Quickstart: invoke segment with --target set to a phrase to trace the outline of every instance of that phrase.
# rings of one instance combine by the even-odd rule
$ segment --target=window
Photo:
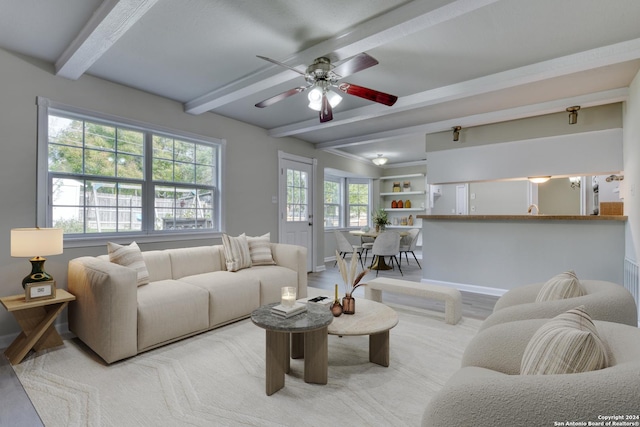
[[[91,115],[69,108],[59,108],[39,98],[39,116],[44,115],[46,119],[39,119],[41,135],[47,135],[44,142],[47,163],[46,176],[39,176],[39,208],[38,219],[48,226],[63,228],[67,237],[85,237],[105,234],[116,235],[126,233],[140,235],[221,231],[221,198],[220,189],[222,141],[156,129],[147,125],[98,115]]]
[[[326,175],[324,183],[324,214],[325,228],[354,227],[362,227],[369,224],[371,200],[371,183],[369,179],[359,178],[343,178],[334,176]]]

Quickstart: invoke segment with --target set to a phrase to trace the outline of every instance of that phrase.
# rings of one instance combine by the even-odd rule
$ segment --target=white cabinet
[[[421,227],[421,220],[415,216],[426,213],[426,190],[425,173],[412,174],[380,177],[380,207],[389,213],[389,218],[391,225],[387,228],[417,228]],[[411,207],[406,207],[408,200]],[[391,207],[401,204],[402,207]],[[398,189],[394,191],[394,186]]]

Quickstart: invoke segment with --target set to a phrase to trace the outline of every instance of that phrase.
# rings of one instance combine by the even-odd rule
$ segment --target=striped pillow
[[[226,262],[227,270],[233,272],[246,268],[251,267],[251,259],[246,236],[244,233],[237,237],[232,237],[226,234],[222,234],[222,239]]]
[[[608,367],[607,348],[598,335],[596,328],[583,305],[557,316],[546,323],[536,331],[526,347],[521,364],[521,374],[526,375],[562,374],[592,371]]]
[[[134,240],[129,246],[124,246],[110,242],[107,243],[108,248],[109,260],[114,263],[137,270],[137,286],[141,286],[149,283],[149,274],[140,249]]]
[[[265,235],[253,237],[247,236],[250,255],[252,265],[271,265],[275,264],[271,250],[270,233],[263,234]]]
[[[571,270],[555,276],[545,283],[539,292],[536,298],[536,302],[540,302],[563,299],[583,296],[585,293],[574,271]]]

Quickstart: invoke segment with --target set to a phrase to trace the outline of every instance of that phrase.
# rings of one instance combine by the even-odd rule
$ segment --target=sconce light
[[[569,177],[570,184],[572,189],[580,188],[581,186],[581,177],[577,176],[572,176],[574,177]]]
[[[548,181],[551,177],[552,176],[538,176],[536,177],[528,177],[528,180],[533,183],[538,184],[544,183]]]
[[[577,111],[580,110],[580,106],[573,106],[566,109],[566,111],[570,113],[569,116],[569,124],[572,125],[577,123],[577,119],[578,115]]]
[[[378,166],[381,166],[387,163],[389,158],[383,157],[383,154],[378,154],[378,157],[373,159],[372,160],[373,163]]]
[[[461,126],[456,126],[452,128],[453,132],[453,141],[455,142],[459,141],[459,137],[461,128]]]

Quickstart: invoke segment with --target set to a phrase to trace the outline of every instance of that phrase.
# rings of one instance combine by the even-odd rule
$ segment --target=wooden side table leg
[[[299,359],[304,358],[304,333],[292,333],[291,349],[291,358],[295,359]]]
[[[389,331],[385,331],[377,334],[373,334],[369,336],[369,358],[370,362],[375,363],[382,366],[387,367],[389,366]]]
[[[14,316],[20,325],[23,331],[12,343],[5,351],[5,355],[9,360],[11,364],[18,364],[24,359],[31,349],[40,350],[62,345],[63,341],[53,326],[53,323],[58,315],[66,307],[67,302],[59,304],[53,304],[46,310],[41,307],[13,312]]]
[[[307,332],[305,333],[304,348],[305,357],[304,366],[304,381],[308,383],[323,384],[327,384],[328,374],[328,337],[327,326],[318,330]]]
[[[289,343],[289,334],[287,333],[266,330],[266,394],[271,395],[285,386],[285,372],[289,359],[289,353],[288,349]]]

